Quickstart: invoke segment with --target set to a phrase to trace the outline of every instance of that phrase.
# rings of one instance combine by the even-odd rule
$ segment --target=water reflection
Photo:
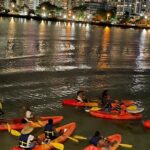
[[[12,17],[9,23],[8,30],[8,38],[6,50],[6,58],[12,58],[15,54],[14,53],[15,39],[16,28],[16,24],[13,17]]]
[[[135,61],[136,65],[135,67],[135,71],[142,72],[146,71],[144,70],[148,68],[147,63],[146,64],[149,55],[146,51],[145,53],[146,48],[145,50],[146,44],[145,44],[147,37],[147,32],[144,30],[142,30],[139,42],[139,51],[137,57]],[[136,92],[140,91],[145,88],[144,86],[146,81],[145,80],[144,75],[133,75],[133,84],[132,91]]]
[[[102,39],[102,43],[101,43],[102,45],[102,49],[100,51],[98,63],[98,69],[103,69],[111,67],[110,66],[110,62],[109,64],[110,58],[110,52],[109,48],[110,40],[110,28],[109,27],[105,27],[103,33]]]

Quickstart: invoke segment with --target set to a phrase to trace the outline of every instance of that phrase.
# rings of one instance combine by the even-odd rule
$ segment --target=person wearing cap
[[[21,134],[21,135],[19,139],[19,147],[25,149],[31,150],[35,147],[37,139],[36,139],[34,135],[31,134],[32,130],[33,132],[33,127],[29,126],[26,126],[22,129]]]

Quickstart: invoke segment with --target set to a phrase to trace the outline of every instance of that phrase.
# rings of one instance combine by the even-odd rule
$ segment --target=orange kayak
[[[119,146],[119,145],[121,142],[122,138],[120,134],[115,134],[108,137],[108,138],[110,142],[115,142],[116,140],[116,144],[112,145],[110,148],[110,150],[116,150]],[[97,147],[93,145],[90,145],[86,147],[85,146],[84,150],[101,150],[102,148],[101,147]]]
[[[90,115],[91,115],[95,117],[107,119],[115,119],[126,120],[130,120],[141,119],[142,118],[142,114],[137,113],[139,114],[131,114],[126,112],[126,113],[119,114],[115,113],[108,112],[102,111],[90,111]]]
[[[15,118],[17,119],[7,120],[5,122],[1,122],[0,125],[0,130],[6,130],[8,129],[7,125],[7,121],[8,122],[11,128],[11,129],[20,130],[24,128],[24,126],[28,125],[21,122],[23,118]],[[35,128],[37,127],[41,127],[46,125],[49,119],[53,119],[54,123],[55,124],[59,123],[63,120],[63,116],[44,116],[39,118],[40,122],[34,122],[28,123],[29,125]]]
[[[144,127],[149,128],[150,128],[150,120],[147,120],[143,122]]]
[[[93,107],[97,107],[98,105],[98,103],[96,102],[80,102],[74,99],[66,99],[62,101],[63,105],[74,106],[82,107],[86,106]]]
[[[61,143],[67,140],[69,136],[71,136],[74,131],[76,127],[76,123],[74,122],[67,124],[60,127],[56,128],[57,131],[61,131],[60,130],[64,131],[64,133],[62,135],[57,138],[53,140],[49,143],[47,144],[43,144],[39,145],[37,144],[35,148],[32,149],[35,150],[49,150],[54,148],[52,144],[51,143],[51,142],[55,143],[55,142],[57,143]],[[44,134],[42,134],[38,137],[42,142],[44,139]],[[12,150],[23,150],[23,149],[17,146],[17,147],[12,148]]]

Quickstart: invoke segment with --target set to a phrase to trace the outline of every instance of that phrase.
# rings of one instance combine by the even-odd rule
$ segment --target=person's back
[[[98,146],[99,141],[102,139],[102,136],[101,136],[99,131],[96,131],[94,135],[90,140],[89,143],[95,145],[93,146]]]
[[[49,141],[55,139],[56,138],[55,129],[53,124],[53,120],[51,119],[49,119],[47,124],[45,125],[44,129],[45,137],[45,141]]]
[[[21,135],[19,139],[19,147],[26,149],[30,149],[34,148],[36,144],[35,145],[34,139],[35,141],[35,137],[30,133],[33,131],[33,128],[29,126],[26,126],[22,129],[21,134]]]

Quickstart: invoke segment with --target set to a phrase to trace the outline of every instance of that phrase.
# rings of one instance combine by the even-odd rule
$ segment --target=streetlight
[[[44,5],[42,8],[43,12],[45,9]]]
[[[107,22],[109,18],[110,17],[110,13],[107,13]]]
[[[143,17],[146,19],[146,27],[147,25],[147,21],[148,17],[147,16]]]

